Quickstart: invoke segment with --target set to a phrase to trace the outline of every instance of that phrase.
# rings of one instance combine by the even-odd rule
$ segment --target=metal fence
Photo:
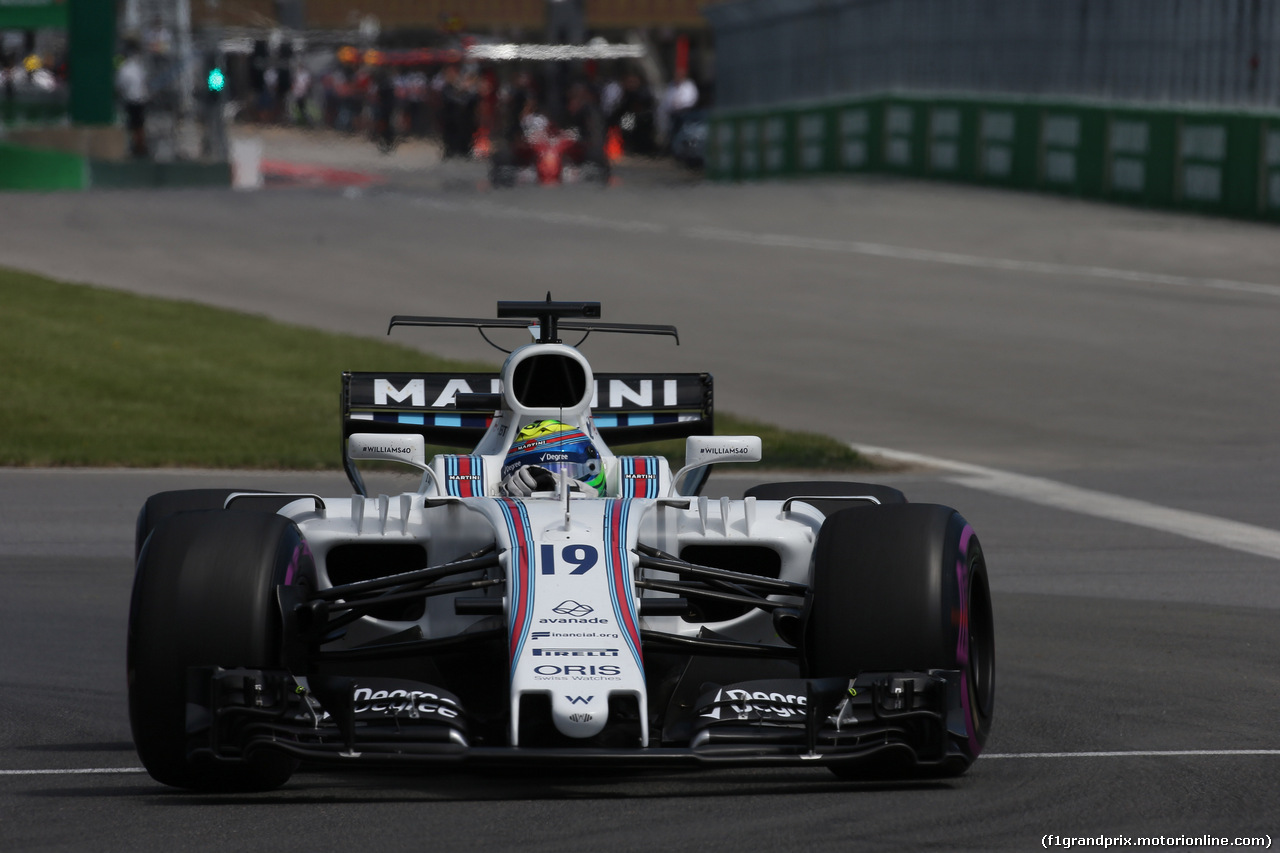
[[[1157,103],[1266,107],[1280,107],[1280,0],[741,0],[704,7],[715,35],[717,107],[731,109],[890,91],[954,92],[1092,98]]]

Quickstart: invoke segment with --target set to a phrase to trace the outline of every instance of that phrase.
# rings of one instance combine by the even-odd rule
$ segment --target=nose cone
[[[602,692],[569,694],[563,691],[552,694],[552,716],[555,727],[563,735],[574,738],[586,738],[601,733],[608,720],[608,696]]]

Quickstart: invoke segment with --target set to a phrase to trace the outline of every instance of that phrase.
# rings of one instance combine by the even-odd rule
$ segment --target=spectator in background
[[[395,118],[396,92],[394,77],[390,68],[381,63],[374,66],[372,77],[373,109],[372,135],[380,150],[386,153],[390,152],[396,144]]]
[[[622,94],[610,123],[620,127],[625,148],[630,154],[649,155],[654,154],[654,98],[637,73],[631,71],[624,80]]]
[[[152,22],[145,35],[147,49],[153,54],[161,56],[169,56],[173,49],[173,38],[172,33],[162,20],[161,16],[158,14],[153,16]]]
[[[458,67],[450,64],[444,69],[441,93],[441,121],[443,141],[443,157],[447,159],[454,156],[465,157],[469,155],[471,147],[471,137],[474,127],[475,93],[467,88],[467,81],[461,78]]]
[[[476,73],[475,100],[475,118],[477,142],[483,142],[487,149],[492,145],[492,139],[500,122],[498,114],[499,83],[496,74],[491,70]]]
[[[6,102],[10,102],[14,99],[17,71],[13,57],[8,53],[0,55],[0,89]]]
[[[679,132],[690,111],[697,105],[699,93],[696,84],[689,78],[685,69],[677,68],[672,81],[664,93],[659,109],[659,135],[663,142],[663,147],[669,149],[671,142]]]
[[[504,134],[512,141],[518,140],[522,135],[521,124],[527,102],[536,99],[532,79],[528,72],[520,72],[512,84],[504,87],[499,96],[499,123]]]
[[[473,152],[473,147],[480,118],[480,107],[482,96],[480,76],[473,66],[466,69],[462,77],[463,107],[462,114],[463,122],[460,143],[462,147],[462,156],[470,156]]]
[[[23,61],[28,82],[32,87],[45,91],[52,91],[57,87],[57,82],[52,72],[44,66],[44,60],[39,55],[33,54]]]
[[[605,154],[606,124],[602,111],[590,86],[582,82],[571,85],[568,102],[569,125],[577,129],[583,162],[594,165],[601,170],[603,179],[608,180],[610,169],[609,161]]]
[[[553,127],[549,119],[544,113],[536,96],[530,93],[523,103],[519,124],[522,138],[526,143],[544,144]]]
[[[429,121],[428,98],[430,85],[426,73],[421,69],[414,69],[405,76],[404,84],[407,115],[408,132],[415,136],[426,136],[430,131]]]
[[[458,70],[455,65],[446,65],[438,75],[437,82],[442,148],[442,157],[446,159],[457,154],[456,148],[459,131],[461,105],[460,107],[461,96],[459,91]]]
[[[148,150],[145,126],[145,114],[149,96],[146,68],[141,55],[138,43],[135,39],[128,39],[124,45],[125,58],[117,70],[115,80],[116,91],[124,107],[131,155],[136,158],[148,157]]]
[[[268,44],[263,40],[258,40],[254,42],[249,68],[249,75],[250,87],[254,95],[253,116],[255,120],[262,121],[265,117],[270,96],[270,87],[266,78],[269,65]]]
[[[610,118],[615,115],[617,108],[621,101],[623,93],[623,86],[617,78],[610,78],[602,87],[600,91],[600,107],[603,115]]]
[[[362,95],[364,82],[354,66],[343,66],[338,79],[338,88],[340,100],[338,129],[344,132],[355,132],[358,128],[363,108]]]
[[[294,72],[290,95],[291,99],[292,114],[294,121],[304,127],[310,127],[312,122],[311,113],[311,96],[312,80],[311,75],[305,65],[299,64]]]
[[[274,121],[276,116],[276,100],[279,78],[278,71],[274,65],[270,65],[265,70],[263,76],[263,89],[260,99],[258,120],[267,122]]]
[[[527,105],[536,98],[533,93],[531,79],[527,73],[521,72],[511,81],[502,83],[496,92],[491,137],[492,159],[498,166],[522,165],[526,147],[522,123]]]
[[[287,121],[288,117],[287,110],[293,88],[293,75],[291,51],[286,51],[282,60],[275,69],[276,74],[273,88],[272,121],[281,122]]]

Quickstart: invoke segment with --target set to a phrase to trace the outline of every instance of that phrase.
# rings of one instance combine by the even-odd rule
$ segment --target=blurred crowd
[[[704,94],[681,66],[669,71],[670,81],[654,89],[639,63],[628,60],[565,62],[471,62],[462,50],[360,50],[349,46],[321,52],[295,52],[289,42],[255,41],[250,52],[197,55],[198,68],[183,70],[172,31],[157,16],[147,25],[120,37],[113,88],[133,157],[156,157],[156,144],[174,126],[173,116],[191,102],[181,81],[194,81],[198,118],[208,129],[224,117],[243,122],[280,124],[365,135],[387,149],[407,138],[435,140],[445,158],[487,158],[506,163],[528,161],[531,148],[572,133],[582,160],[606,164],[624,155],[673,156],[699,166]],[[0,39],[0,105],[45,100],[65,102],[67,87],[65,38],[40,54],[32,38],[5,32]]]
[[[699,114],[700,94],[695,82],[678,70],[667,89],[655,95],[637,70],[620,66],[603,72],[592,62],[572,73],[546,66],[450,62],[433,65],[396,62],[389,54],[343,48],[331,66],[313,73],[303,61],[268,66],[252,71],[253,102],[239,115],[241,120],[330,128],[344,133],[363,133],[384,140],[412,137],[438,139],[444,157],[487,157],[517,148],[532,135],[573,129],[593,156],[604,153],[652,156],[667,154],[690,120]]]
[[[38,53],[7,50],[0,50],[0,98],[9,101],[25,94],[53,93],[64,92],[67,84],[67,66],[64,52],[49,58]]]

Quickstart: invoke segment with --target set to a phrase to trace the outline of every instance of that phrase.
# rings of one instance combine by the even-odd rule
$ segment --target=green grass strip
[[[281,324],[264,318],[201,305],[58,282],[37,275],[0,269],[0,366],[0,466],[181,467],[284,469],[331,469],[341,467],[339,394],[341,371],[495,371],[494,365],[443,360],[402,345]],[[791,432],[717,413],[717,433],[762,435],[767,466],[777,468],[852,470],[870,468],[865,459],[838,441],[818,435]],[[683,456],[683,441],[627,449],[627,453],[664,452],[678,466]]]

